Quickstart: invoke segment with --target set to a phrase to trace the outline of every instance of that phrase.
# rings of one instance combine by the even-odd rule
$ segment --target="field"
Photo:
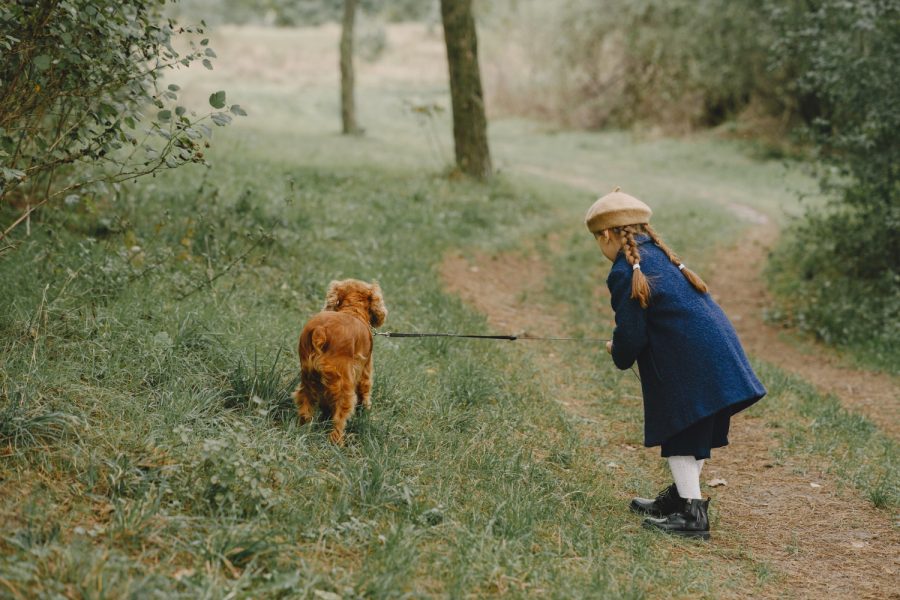
[[[452,151],[441,37],[422,26],[389,27],[386,50],[376,61],[359,65],[361,138],[338,136],[336,29],[222,28],[212,38],[220,67],[172,76],[198,105],[219,88],[251,114],[215,136],[209,167],[188,167],[43,216],[17,251],[0,256],[0,360],[0,597],[141,598],[572,597],[896,597],[900,568],[897,383],[890,375],[863,372],[816,344],[765,324],[759,270],[780,225],[798,211],[797,193],[815,189],[800,165],[757,158],[747,145],[710,135],[681,139],[638,139],[627,133],[571,133],[528,121],[494,118],[490,133],[499,177],[483,186],[447,174]],[[735,423],[732,441],[704,470],[704,481],[723,478],[728,484],[703,490],[713,498],[713,541],[707,545],[670,539],[645,531],[626,505],[633,494],[651,495],[670,482],[657,453],[642,448],[640,391],[633,374],[616,370],[600,344],[376,339],[374,408],[352,419],[345,449],[329,444],[327,422],[299,427],[288,395],[296,382],[296,336],[306,318],[320,308],[328,281],[351,276],[381,282],[390,312],[385,330],[527,333],[607,338],[611,330],[604,261],[580,221],[594,197],[618,184],[654,205],[656,229],[705,277],[741,332],[770,395]]]

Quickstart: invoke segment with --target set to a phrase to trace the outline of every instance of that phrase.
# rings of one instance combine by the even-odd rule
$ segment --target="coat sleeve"
[[[647,343],[646,313],[637,300],[631,298],[631,283],[630,276],[620,271],[612,270],[607,281],[611,296],[611,302],[615,315],[616,328],[613,333],[612,346],[612,357],[615,364],[618,368],[623,370],[631,367]]]

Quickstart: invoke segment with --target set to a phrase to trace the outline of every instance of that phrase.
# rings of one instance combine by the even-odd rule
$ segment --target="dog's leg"
[[[310,395],[308,388],[301,382],[292,394],[297,410],[300,424],[303,425],[311,421],[314,414],[314,404]]]
[[[371,395],[373,368],[373,361],[371,353],[367,362],[362,371],[357,385],[356,392],[359,401],[366,410],[371,409]]]
[[[342,377],[330,391],[334,400],[334,411],[332,417],[333,429],[330,435],[331,441],[339,445],[343,445],[344,441],[344,433],[347,421],[354,413],[356,402],[356,393],[349,377]]]

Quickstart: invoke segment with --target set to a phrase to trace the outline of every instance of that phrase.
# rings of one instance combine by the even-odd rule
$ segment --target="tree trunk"
[[[487,128],[477,52],[477,40],[471,0],[441,0],[441,10],[449,68],[456,164],[462,172],[479,179],[485,179],[491,177],[492,169],[487,134]]]
[[[356,119],[353,56],[354,23],[357,5],[357,0],[344,0],[344,8],[340,46],[341,96],[341,110],[343,134],[356,134],[360,132]]]

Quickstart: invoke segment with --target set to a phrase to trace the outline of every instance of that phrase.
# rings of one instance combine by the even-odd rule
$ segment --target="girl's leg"
[[[694,456],[690,455],[684,456],[672,456],[668,457],[668,461],[679,495],[685,499],[701,499],[700,482],[700,476],[701,464]]]
[[[680,497],[687,499],[701,499],[699,484],[699,478],[705,459],[709,457],[714,433],[715,417],[707,417],[677,434],[662,444],[661,453],[668,461]]]

